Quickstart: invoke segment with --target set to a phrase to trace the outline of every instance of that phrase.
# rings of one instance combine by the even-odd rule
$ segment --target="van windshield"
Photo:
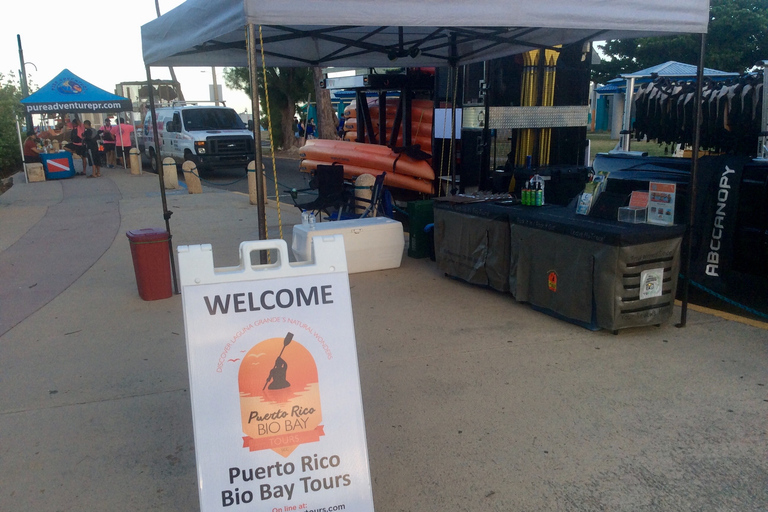
[[[240,130],[245,129],[244,123],[233,109],[207,108],[188,110],[183,112],[184,126],[187,131],[220,130]]]

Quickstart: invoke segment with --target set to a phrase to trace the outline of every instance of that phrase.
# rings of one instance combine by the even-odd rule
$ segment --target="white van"
[[[179,165],[187,160],[194,161],[201,173],[211,171],[216,168],[247,168],[247,164],[255,158],[253,136],[234,109],[221,106],[204,106],[182,102],[170,107],[156,108],[161,160],[166,157],[173,157]],[[155,139],[151,121],[151,112],[147,112],[144,122],[143,133],[144,150],[151,163],[153,170],[157,171]]]

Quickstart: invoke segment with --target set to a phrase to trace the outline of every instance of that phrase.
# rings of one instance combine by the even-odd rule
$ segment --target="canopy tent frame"
[[[21,100],[27,115],[56,113],[65,114],[74,113],[93,113],[108,114],[115,113],[119,116],[125,112],[132,112],[133,107],[130,99],[106,91],[86,81],[66,68],[55,77],[35,92]],[[133,137],[138,148],[138,142],[137,135],[134,130]],[[126,160],[123,157],[123,167],[127,169]],[[121,128],[121,123],[116,123],[117,128]],[[119,134],[122,138],[122,130]]]
[[[326,41],[337,44],[341,47],[315,59],[304,58],[274,51],[264,51],[265,56],[281,59],[289,59],[294,62],[309,67],[321,65],[333,66],[334,62],[371,53],[385,54],[392,63],[399,58],[421,55],[450,63],[458,58],[455,51],[451,51],[452,57],[440,56],[435,50],[453,47],[467,41],[486,41],[488,44],[478,50],[464,53],[462,57],[466,60],[476,54],[504,45],[522,45],[531,50],[536,49],[558,50],[555,46],[524,41],[517,36],[524,35],[526,31],[513,35],[508,35],[508,28],[498,27],[471,30],[458,27],[440,27],[426,36],[407,41],[402,36],[396,46],[380,44],[366,43],[363,37],[355,39],[332,35],[336,31],[359,27],[330,27],[322,29],[304,31],[280,26],[271,26],[272,29],[285,31],[284,34],[263,38],[264,45],[307,38]],[[215,41],[207,41],[191,50],[180,52],[178,56],[227,50],[238,50],[247,51],[245,42],[226,43]],[[570,44],[577,44],[598,39],[606,31],[598,30]],[[375,29],[370,33],[374,34],[387,28],[383,26]],[[423,47],[424,43],[435,43],[431,46]],[[448,41],[436,43],[444,39]]]
[[[296,25],[296,5],[282,0],[223,0],[213,5],[207,0],[189,0],[142,27],[143,54],[149,81],[151,66],[250,66],[251,91],[257,91],[255,26],[259,25],[261,53],[270,57],[270,66],[314,66],[385,67],[402,58],[401,67],[448,66],[456,73],[458,66],[542,48],[556,50],[555,45],[568,45],[601,39],[614,39],[697,33],[702,36],[698,72],[702,73],[709,14],[709,0],[679,0],[672,5],[660,0],[651,0],[641,3],[625,0],[608,3],[598,0],[549,0],[535,3],[524,0],[483,0],[482,5],[456,0],[432,0],[416,3],[406,0],[391,0],[385,4],[370,0],[319,0],[301,5],[301,19],[312,20],[313,25]],[[258,127],[258,94],[252,94],[257,191],[262,182],[260,131]],[[258,190],[259,237],[266,239],[266,211],[262,193]],[[692,192],[694,196],[698,159],[692,161]],[[686,238],[689,245],[694,211],[691,207]],[[687,281],[686,290],[680,326],[684,326],[687,306]],[[698,135],[701,125],[700,102],[694,128]],[[173,31],[177,23],[184,23],[188,31]],[[697,80],[697,98],[701,99],[702,79]],[[455,107],[454,101],[451,132],[455,132]],[[601,20],[604,26],[597,30],[593,27]]]

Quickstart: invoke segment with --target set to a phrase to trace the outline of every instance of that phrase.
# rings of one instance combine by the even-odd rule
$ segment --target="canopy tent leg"
[[[451,127],[450,148],[449,155],[450,161],[451,185],[450,194],[455,195],[457,190],[456,183],[456,168],[455,147],[456,139],[455,135],[456,125],[456,113],[457,91],[458,78],[457,51],[456,34],[452,32],[451,37],[450,58],[451,78],[454,78],[453,98],[451,106]]]
[[[621,149],[626,152],[630,151],[632,127],[632,109],[634,98],[635,76],[631,76],[629,77],[625,77],[626,81],[625,104],[622,125],[622,129],[620,133]]]
[[[256,29],[254,24],[248,24],[247,30],[249,74],[252,94],[251,95],[253,121],[253,133],[255,156],[255,169],[257,201],[257,211],[259,223],[259,240],[267,240],[266,223],[266,208],[264,199],[263,180],[263,169],[262,164],[263,158],[261,140],[261,134],[259,122],[260,117],[257,74],[258,70],[256,52]],[[268,263],[265,258],[267,255],[262,252],[262,264]]]
[[[161,155],[158,150],[155,156],[157,166],[165,225],[169,236],[169,246],[171,270],[174,289],[176,294],[180,293],[176,269],[172,239],[170,224],[169,220],[173,212],[168,210],[166,196],[164,180],[164,172],[161,160]],[[154,91],[149,65],[146,66],[147,83],[149,91],[149,98],[152,126],[154,127],[153,132],[154,143],[156,148],[160,148],[159,137],[157,126],[157,119],[154,96]]]
[[[706,37],[706,33],[701,33],[699,60],[697,70],[696,103],[697,108],[694,126],[694,134],[690,182],[688,198],[689,206],[688,225],[684,242],[684,250],[686,257],[682,264],[683,285],[682,296],[682,305],[680,322],[676,327],[685,327],[687,319],[687,312],[690,278],[692,235],[693,224],[695,216],[697,189],[697,177],[699,156],[700,134],[702,118],[703,77]]]
[[[29,178],[23,150],[24,143],[22,138],[20,124],[17,117],[16,122],[17,132],[19,140],[22,160],[23,170],[24,168],[25,182],[29,184]]]

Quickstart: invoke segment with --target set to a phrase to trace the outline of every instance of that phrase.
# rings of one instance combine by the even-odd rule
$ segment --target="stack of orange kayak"
[[[402,153],[396,153],[387,146],[320,139],[310,139],[300,150],[301,161],[300,170],[307,172],[314,170],[319,165],[326,165],[335,163],[343,165],[345,178],[352,179],[362,174],[378,175],[386,171],[385,185],[433,195],[435,172],[427,161],[414,159]]]
[[[421,150],[428,153],[432,153],[432,129],[434,110],[432,100],[412,100],[411,105],[411,126],[412,144],[418,144]],[[345,108],[344,115],[345,120],[344,129],[344,140],[357,141],[357,114],[356,103],[354,102]],[[388,99],[386,103],[386,127],[385,134],[391,133],[398,106],[399,99]],[[374,134],[377,138],[381,130],[379,123],[379,102],[377,98],[368,99],[368,105],[373,127]],[[399,135],[395,145],[399,146],[403,144],[403,130],[401,125]],[[370,137],[365,140],[359,142],[370,142]]]

